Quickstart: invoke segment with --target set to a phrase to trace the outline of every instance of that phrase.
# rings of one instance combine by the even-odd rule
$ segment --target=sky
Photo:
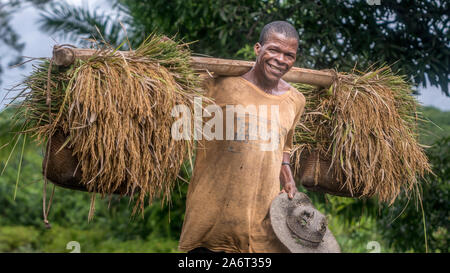
[[[21,41],[25,42],[26,46],[21,55],[31,57],[50,57],[52,49],[55,44],[71,43],[71,41],[65,41],[59,38],[47,34],[40,31],[37,22],[39,15],[38,11],[32,7],[27,7],[14,15],[11,25],[21,36]],[[450,98],[444,95],[439,88],[429,86],[426,88],[420,87],[418,92],[422,93],[417,98],[422,105],[430,105],[445,111],[450,111]],[[30,73],[32,68],[31,63],[27,63],[20,68],[13,68],[5,67],[2,77],[3,82],[0,86],[0,103],[6,95],[6,89],[10,88],[19,83],[24,77]],[[103,9],[107,12],[112,10],[107,0],[93,0],[89,1],[83,0],[69,0],[68,2],[76,5],[80,5]],[[8,55],[5,47],[0,47],[0,53],[2,57]],[[7,99],[0,104],[0,109],[3,108]]]

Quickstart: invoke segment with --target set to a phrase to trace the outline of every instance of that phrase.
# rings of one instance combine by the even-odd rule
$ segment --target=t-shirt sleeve
[[[304,113],[306,101],[304,95],[300,93],[301,94],[299,102],[297,106],[297,111],[296,116],[294,120],[294,122],[287,135],[285,144],[283,150],[283,152],[290,153],[293,147],[293,143],[296,125],[297,125],[303,113]]]

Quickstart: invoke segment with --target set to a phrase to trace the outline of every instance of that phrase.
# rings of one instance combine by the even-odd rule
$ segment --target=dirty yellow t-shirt
[[[214,251],[237,252],[287,252],[277,239],[270,225],[269,210],[271,202],[280,192],[280,173],[283,152],[289,152],[292,147],[294,128],[304,110],[305,96],[293,88],[280,95],[270,95],[242,77],[221,77],[211,81],[207,86],[207,96],[211,97],[223,113],[210,111],[210,117],[204,119],[209,122],[216,116],[223,118],[210,123],[205,122],[204,128],[208,128],[203,139],[198,141],[193,175],[188,188],[185,217],[178,249],[188,251],[198,247],[205,247]],[[223,121],[220,125],[217,121]]]

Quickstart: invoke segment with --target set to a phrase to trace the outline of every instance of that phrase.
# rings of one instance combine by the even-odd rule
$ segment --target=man
[[[298,44],[298,34],[294,27],[287,22],[276,21],[264,26],[259,41],[253,48],[257,57],[254,67],[241,77],[220,77],[207,84],[207,93],[224,112],[229,111],[228,106],[239,105],[247,115],[244,119],[239,120],[239,111],[233,116],[231,130],[226,117],[223,123],[226,129],[224,135],[229,136],[230,129],[235,138],[228,138],[199,141],[194,169],[187,196],[185,218],[179,245],[179,250],[191,252],[287,252],[286,248],[278,241],[270,225],[269,209],[271,202],[280,192],[280,187],[292,199],[297,191],[289,163],[295,126],[304,110],[305,104],[305,97],[281,78],[294,65]],[[268,127],[271,135],[256,139],[252,127],[256,119],[258,130]],[[240,128],[233,125],[243,120],[245,139],[239,138]],[[252,118],[249,109],[258,109],[256,116]],[[273,145],[265,146],[270,141]]]

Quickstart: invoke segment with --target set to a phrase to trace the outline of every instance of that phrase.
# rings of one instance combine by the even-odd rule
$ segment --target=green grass
[[[142,253],[156,253],[161,252],[168,253],[177,252],[177,240],[169,238],[164,238],[150,237],[142,239],[127,240],[123,241],[117,239],[98,227],[87,230],[83,230],[75,228],[62,227],[54,224],[51,229],[41,229],[31,226],[4,226],[0,227],[0,252],[20,252],[65,253],[72,252],[74,248],[68,248],[70,242],[77,242],[80,246],[80,252],[85,253],[121,253],[125,252]]]

